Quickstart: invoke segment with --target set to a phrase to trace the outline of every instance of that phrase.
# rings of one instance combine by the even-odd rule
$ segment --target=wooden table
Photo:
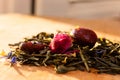
[[[120,41],[120,37],[119,39],[120,34],[119,29],[120,25],[120,21],[115,19],[110,19],[92,20],[84,20],[66,19],[62,18],[38,17],[31,16],[18,14],[2,14],[4,15],[0,15],[0,52],[3,48],[5,51],[5,52],[9,52],[10,50],[8,46],[8,43],[14,43],[20,41],[25,37],[32,37],[30,36],[35,35],[38,33],[42,31],[51,32],[56,32],[56,30],[69,31],[74,28],[75,28],[76,25],[80,25],[80,26],[92,29],[97,33],[99,37],[106,37],[112,40],[115,40]],[[17,66],[11,67],[10,68],[9,63],[4,63],[3,64],[2,59],[0,59],[0,80],[39,80],[120,80],[120,75],[116,75],[100,74],[92,73],[77,71],[73,71],[69,72],[66,74],[56,74],[53,68],[49,67],[37,67],[21,66]]]

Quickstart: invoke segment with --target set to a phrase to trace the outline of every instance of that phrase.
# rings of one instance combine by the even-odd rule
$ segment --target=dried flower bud
[[[20,47],[21,50],[28,53],[39,52],[39,51],[44,49],[45,45],[41,44],[43,43],[36,42],[32,41],[34,42],[30,41],[27,41],[29,42],[23,42]]]
[[[54,35],[54,37],[51,42],[50,45],[51,52],[56,53],[63,53],[70,48],[72,44],[72,40],[70,36],[68,34],[64,33],[56,33],[58,34]]]
[[[89,29],[83,28],[77,28],[72,31],[72,35],[74,39],[74,42],[82,46],[88,46],[93,47],[95,44],[97,40],[97,36],[95,32]]]

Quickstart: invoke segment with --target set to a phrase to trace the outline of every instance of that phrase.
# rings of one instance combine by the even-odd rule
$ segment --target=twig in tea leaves
[[[82,61],[83,61],[87,71],[89,72],[90,70],[88,65],[86,59],[85,59],[83,54],[82,51],[78,45],[78,49],[81,51],[79,53],[81,57]]]
[[[50,57],[50,51],[47,51],[46,57],[43,61],[44,66],[47,66],[46,62]]]
[[[120,43],[119,45],[112,49],[109,53],[110,55],[112,53],[120,47]]]

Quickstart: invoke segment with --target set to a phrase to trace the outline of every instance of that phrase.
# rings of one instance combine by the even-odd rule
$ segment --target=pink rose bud
[[[54,37],[51,42],[50,45],[51,52],[56,53],[63,53],[69,49],[72,45],[72,39],[68,34],[64,33],[56,33],[58,34],[54,35]]]

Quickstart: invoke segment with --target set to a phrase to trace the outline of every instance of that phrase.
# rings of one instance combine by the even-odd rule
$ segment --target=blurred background
[[[0,14],[11,13],[16,13],[27,14],[40,16],[44,16],[59,17],[71,18],[84,19],[88,19],[105,18],[116,18],[120,17],[120,0],[0,0]]]

